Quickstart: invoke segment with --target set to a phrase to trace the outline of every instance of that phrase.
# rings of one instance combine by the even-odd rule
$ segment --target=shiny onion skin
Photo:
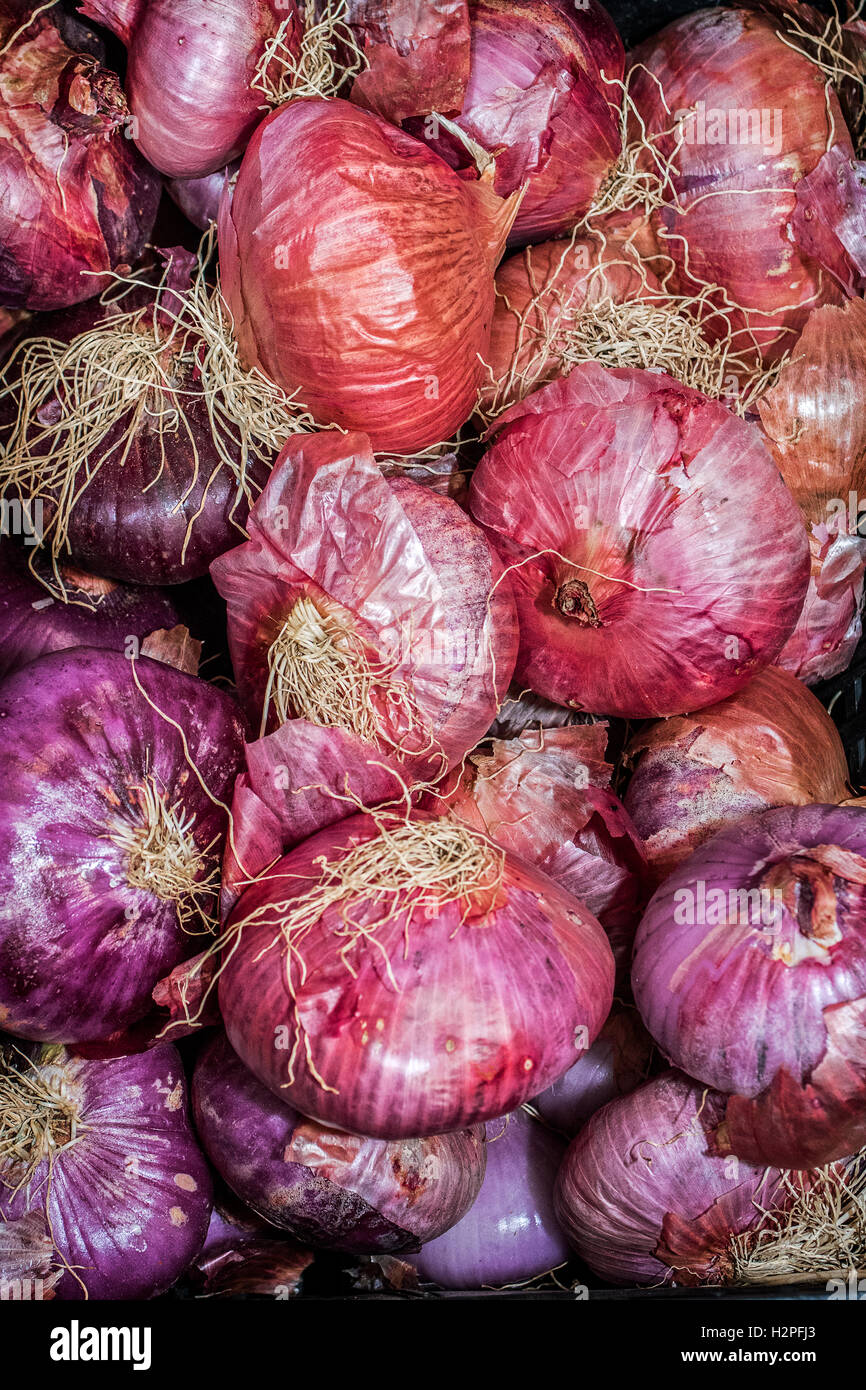
[[[726,1108],[716,1131],[716,1148],[752,1162],[790,1168],[816,1167],[859,1150],[866,1140],[866,813],[858,807],[815,806],[777,808],[755,815],[714,837],[673,873],[652,899],[637,934],[633,970],[634,996],[648,1029],[667,1058],[700,1081],[727,1094]],[[730,893],[764,890],[747,904]]]
[[[129,49],[126,83],[136,144],[152,166],[172,178],[199,178],[220,169],[242,152],[261,117],[264,95],[250,87],[267,41],[275,35],[282,22],[294,14],[296,27],[289,36],[289,47],[300,46],[300,25],[294,0],[276,4],[266,0],[82,0],[80,11],[112,29]]]
[[[220,203],[226,186],[237,172],[239,161],[235,161],[212,173],[198,178],[180,179],[167,179],[165,185],[169,195],[193,225],[204,231],[217,221]]]
[[[0,206],[0,305],[10,309],[50,310],[68,306],[99,294],[107,283],[101,272],[128,270],[141,254],[153,228],[161,187],[159,179],[140,157],[122,129],[130,116],[118,78],[97,61],[92,32],[66,18],[63,22],[69,41],[85,51],[72,51],[50,16],[42,13],[33,20],[0,57],[0,183],[4,191]],[[0,4],[0,49],[6,48],[34,6],[3,0]]]
[[[197,1131],[212,1164],[240,1199],[263,1218],[309,1245],[358,1255],[418,1250],[425,1241],[442,1234],[465,1214],[479,1193],[485,1170],[485,1149],[481,1127],[435,1137],[393,1141],[361,1138],[319,1125],[282,1102],[252,1075],[232,1050],[223,1034],[211,1041],[197,1062],[192,1084],[193,1112]]]
[[[487,1170],[478,1196],[464,1217],[446,1233],[426,1243],[413,1261],[422,1277],[446,1288],[473,1289],[525,1281],[567,1262],[570,1253],[568,1244],[553,1211],[553,1186],[565,1149],[564,1141],[519,1108],[508,1115],[486,1123]]]
[[[231,205],[225,198],[218,221],[222,290],[234,319],[242,356],[290,393],[296,392],[320,423],[368,432],[375,450],[408,454],[450,437],[470,416],[481,380],[494,306],[493,275],[521,195],[500,199],[486,183],[463,181],[426,145],[374,115],[341,100],[294,100],[262,121],[246,150]]]
[[[768,666],[738,693],[693,715],[685,715],[645,726],[630,741],[626,754],[634,769],[623,800],[643,840],[654,883],[659,883],[710,837],[754,812],[777,806],[843,801],[848,796],[846,756],[838,731],[823,707],[798,679],[784,670]]]
[[[261,725],[269,678],[269,653],[299,601],[310,602],[321,617],[333,616],[363,644],[368,664],[381,671],[391,693],[401,688],[409,703],[395,703],[383,687],[370,694],[378,714],[381,751],[397,757],[412,774],[437,775],[468,752],[487,730],[513,672],[517,636],[513,600],[501,563],[487,539],[455,502],[409,480],[381,477],[365,435],[327,433],[294,436],[286,445],[248,522],[250,540],[212,563],[211,574],[228,607],[229,646],[240,696],[255,730]],[[269,702],[268,728],[278,725],[274,701]]]
[[[570,1145],[556,1181],[555,1206],[558,1219],[577,1253],[599,1277],[614,1284],[712,1286],[729,1284],[733,1273],[731,1238],[754,1229],[762,1216],[757,1206],[769,1209],[780,1192],[781,1173],[718,1156],[712,1149],[713,1126],[724,1112],[725,1099],[679,1073],[669,1071],[599,1110]]]
[[[833,138],[851,148],[838,99],[817,66],[778,37],[779,18],[755,10],[725,7],[697,11],[676,20],[633,51],[630,94],[662,156],[673,156],[672,190],[654,218],[660,246],[677,264],[677,289],[694,293],[706,283],[717,284],[749,314],[755,343],[766,362],[791,349],[811,310],[820,304],[841,302],[842,295],[831,276],[797,245],[789,229],[795,210],[797,184],[812,172]],[[737,113],[762,113],[768,138],[742,140]],[[752,343],[742,313],[732,312],[736,348],[744,349]],[[694,124],[674,132],[676,112],[695,111]]]
[[[206,888],[207,873],[217,868],[226,815],[206,794],[185,757],[181,733],[152,708],[136,685],[133,670],[149,699],[185,732],[189,751],[212,796],[225,802],[240,763],[244,728],[234,700],[214,687],[146,657],[133,663],[120,653],[84,647],[48,654],[7,678],[0,688],[0,717],[4,731],[0,784],[0,1024],[14,1036],[68,1043],[104,1038],[147,1014],[155,984],[202,945],[202,918],[193,912],[185,930],[178,898],[147,888],[135,868],[141,837],[153,824],[141,788],[152,787],[166,808],[178,806],[193,823],[184,834],[184,857],[194,849],[204,857],[194,875],[204,907],[212,907],[213,887]]]
[[[46,1213],[55,1249],[55,1263],[64,1267],[54,1295],[61,1300],[130,1300],[155,1298],[174,1284],[203,1245],[211,1210],[212,1184],[207,1166],[187,1119],[186,1084],[180,1057],[172,1046],[165,1044],[141,1054],[107,1061],[87,1061],[56,1045],[27,1048],[31,1069],[17,1055],[16,1062],[29,1078],[63,1101],[77,1121],[78,1132],[70,1143],[68,1126],[60,1115],[59,1146],[50,1159],[44,1155],[27,1183],[15,1190],[24,1173],[6,1158],[0,1162],[0,1216],[10,1221],[30,1213]]]
[[[586,364],[538,391],[501,417],[495,438],[472,478],[471,511],[509,565],[522,636],[515,677],[545,698],[596,713],[638,718],[663,717],[702,707],[733,693],[777,656],[794,627],[808,584],[809,554],[804,524],[757,431],[721,405],[659,373]]]
[[[131,637],[140,641],[157,629],[170,629],[180,622],[178,612],[168,593],[159,589],[132,588],[79,573],[66,572],[67,602],[50,596],[28,568],[29,549],[0,541],[0,679],[48,652],[81,646],[104,647],[123,651]],[[43,568],[36,563],[37,575]]]
[[[470,71],[470,24],[467,0],[349,0],[348,17],[368,66],[355,78],[350,93],[351,100],[397,125],[407,118],[435,112],[446,114],[458,112],[463,104]]]
[[[561,1078],[531,1102],[544,1121],[569,1138],[573,1137],[592,1114],[613,1099],[630,1093],[647,1077],[655,1046],[644,1028],[634,1007],[616,1003],[595,1042]]]
[[[597,0],[576,6],[566,0],[471,0],[471,72],[457,127],[494,158],[494,189],[504,197],[527,184],[527,190],[509,239],[513,246],[566,233],[584,215],[621,154],[619,108],[624,62],[622,43],[610,17]],[[411,127],[456,168],[473,169],[472,157],[459,138],[435,123],[415,122]]]
[[[614,963],[604,932],[587,910],[540,872],[507,855],[499,904],[459,925],[464,911],[453,901],[439,910],[424,895],[410,925],[405,907],[376,932],[378,945],[353,945],[348,953],[352,974],[339,954],[345,943],[340,906],[327,908],[299,947],[307,969],[303,984],[296,977],[294,1001],[286,986],[285,938],[270,925],[250,921],[253,912],[295,897],[321,880],[321,856],[332,862],[379,834],[373,818],[357,815],[314,836],[284,858],[245,892],[228,923],[229,941],[218,991],[228,1038],[243,1061],[280,1099],[325,1124],[381,1139],[439,1134],[467,1127],[511,1110],[566,1071],[578,1051],[595,1038],[610,1008]],[[353,915],[378,922],[378,908],[352,902]],[[295,1041],[294,1080],[289,1084],[289,1063]],[[383,966],[388,960],[397,992]],[[326,1087],[311,1072],[310,1058]]]
[[[583,902],[606,929],[619,967],[627,969],[639,913],[646,900],[643,885],[646,867],[642,841],[618,797],[609,789],[613,767],[605,761],[607,725],[603,723],[540,732],[531,728],[514,740],[492,740],[473,752],[429,799],[429,808],[440,814],[449,813],[490,837],[499,845],[548,873],[558,884]]]

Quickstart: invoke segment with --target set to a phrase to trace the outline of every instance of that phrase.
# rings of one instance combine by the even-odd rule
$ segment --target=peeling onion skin
[[[192,1087],[195,1125],[212,1164],[241,1200],[265,1220],[313,1246],[359,1255],[418,1250],[425,1241],[440,1235],[462,1217],[477,1197],[484,1176],[486,1152],[480,1127],[435,1137],[390,1142],[353,1136],[316,1124],[285,1104],[251,1074],[222,1035],[210,1042],[197,1061]]]
[[[862,637],[862,612],[864,601],[864,571],[866,567],[866,538],[853,535],[827,535],[826,528],[813,525],[810,533],[811,571],[807,595],[795,629],[778,658],[778,664],[810,686],[840,673],[848,668]]]
[[[651,135],[671,130],[671,112],[695,109],[703,101],[707,118],[707,143],[684,142],[676,156],[673,189],[682,212],[664,205],[653,217],[660,246],[678,264],[677,289],[693,293],[704,283],[721,285],[735,302],[752,311],[752,327],[765,362],[792,348],[811,311],[822,303],[840,304],[844,298],[828,273],[798,247],[787,231],[796,206],[795,189],[825,154],[831,128],[847,149],[851,148],[839,102],[819,69],[777,37],[778,19],[752,10],[724,8],[699,10],[678,19],[638,47],[631,56],[631,96]],[[711,111],[741,111],[780,112],[779,152],[765,152],[762,144],[727,140],[721,145],[708,143]],[[659,141],[663,154],[673,153],[674,136]],[[743,314],[732,314],[735,330],[745,329]],[[769,145],[775,144],[776,132],[771,128]],[[749,345],[743,335],[737,346]]]
[[[470,73],[470,24],[467,0],[415,0],[407,5],[404,0],[349,0],[348,17],[368,65],[354,80],[349,97],[355,104],[373,111],[397,125],[405,119],[435,111],[446,114],[461,110]]]
[[[656,886],[714,834],[755,812],[779,805],[841,802],[848,796],[848,769],[843,746],[835,725],[819,702],[796,677],[776,667],[767,667],[738,693],[693,715],[685,715],[646,727],[631,739],[626,755],[635,767],[623,799],[643,841]]]
[[[776,657],[793,630],[808,585],[809,551],[804,523],[758,432],[723,406],[659,373],[634,369],[606,369],[591,361],[541,389],[501,417],[494,440],[472,478],[470,509],[508,565],[522,632],[515,678],[548,700],[597,713],[632,718],[664,717],[703,707],[733,693]]]
[[[308,406],[319,423],[368,432],[375,450],[410,454],[449,438],[470,416],[482,376],[481,358],[488,347],[494,304],[494,273],[521,195],[500,200],[486,184],[465,182],[422,143],[374,115],[341,100],[298,99],[272,113],[259,125],[245,153],[232,200],[224,198],[219,217],[220,284],[234,320],[242,357]]]
[[[275,928],[247,922],[220,978],[219,997],[228,1037],[243,1062],[279,1097],[322,1123],[377,1138],[425,1136],[464,1128],[511,1110],[566,1071],[583,1039],[594,1039],[610,1009],[614,961],[604,931],[583,906],[537,870],[507,856],[504,884],[508,902],[460,928],[461,906],[454,902],[428,917],[419,914],[409,930],[410,953],[405,956],[405,910],[377,932],[400,992],[393,993],[378,947],[357,945],[348,954],[357,978],[340,962],[339,908],[328,908],[301,945],[308,976],[295,990],[303,1034],[291,1085],[287,1066],[297,1032],[282,946],[258,953],[275,938]],[[357,815],[311,838],[280,861],[243,895],[228,924],[230,930],[263,904],[283,900],[318,882],[317,856],[332,858],[377,834],[372,818]],[[317,1071],[332,1090],[325,1090],[310,1071],[304,1050],[307,1043]]]
[[[0,1215],[8,1220],[48,1208],[49,1226],[61,1262],[74,1268],[77,1278],[65,1267],[54,1294],[61,1300],[129,1300],[153,1298],[170,1288],[202,1247],[211,1211],[212,1187],[208,1166],[193,1136],[187,1116],[186,1086],[180,1056],[172,1046],[163,1044],[147,1052],[110,1061],[86,1061],[59,1047],[38,1047],[29,1051],[43,1081],[63,1084],[65,1097],[74,1099],[83,1127],[75,1142],[54,1154],[51,1166],[43,1159],[29,1184],[13,1193],[0,1184]],[[0,1167],[5,1185],[16,1171],[4,1162]]]
[[[545,1091],[533,1099],[532,1104],[544,1121],[568,1137],[573,1137],[592,1114],[613,1099],[631,1092],[646,1078],[651,1062],[654,1045],[633,1006],[624,1006],[616,1002],[597,1039],[563,1076]]]
[[[118,78],[96,60],[93,33],[73,21],[63,19],[64,34],[87,51],[73,53],[49,15],[38,15],[0,59],[0,181],[5,192],[0,207],[0,305],[8,309],[54,310],[99,295],[108,284],[102,272],[128,270],[141,254],[153,228],[161,190],[160,179],[141,158],[121,128],[129,115]],[[4,48],[30,10],[5,0],[0,5],[0,48]]]
[[[177,803],[196,818],[190,834],[202,852],[215,838],[216,864],[226,827],[224,813],[205,795],[185,758],[180,733],[149,706],[133,682],[132,665],[121,653],[80,648],[48,654],[6,679],[0,691],[0,724],[4,732],[0,794],[0,1025],[15,1036],[66,1043],[103,1039],[143,1017],[151,1009],[151,989],[178,964],[201,948],[200,919],[192,921],[192,934],[181,926],[175,900],[129,884],[129,852],[109,837],[118,824],[142,827],[147,821],[132,795],[149,774],[158,777],[170,805]],[[153,702],[185,729],[190,753],[213,796],[226,800],[241,762],[244,726],[234,700],[214,687],[146,657],[134,663],[139,682]]]
[[[486,1124],[487,1170],[478,1196],[467,1214],[446,1233],[427,1243],[413,1262],[421,1276],[445,1288],[460,1289],[511,1284],[536,1277],[568,1261],[570,1253],[568,1243],[556,1219],[553,1207],[553,1186],[566,1147],[562,1139],[520,1109]]]
[[[779,1189],[781,1173],[741,1162],[734,1164],[712,1152],[712,1127],[724,1112],[724,1099],[677,1072],[666,1072],[627,1096],[610,1102],[595,1114],[568,1149],[556,1182],[555,1207],[559,1221],[576,1251],[597,1275],[616,1284],[710,1286],[728,1284],[732,1272],[729,1250],[731,1236],[751,1230],[761,1217],[755,1203],[768,1208]]]
[[[638,930],[632,974],[635,998],[647,1027],[666,1057],[701,1081],[730,1097],[716,1137],[717,1148],[753,1162],[792,1168],[820,1166],[861,1149],[866,1139],[866,814],[857,807],[817,806],[766,810],[717,835],[694,854],[657,891]],[[696,919],[715,916],[711,900],[701,908],[700,882],[708,898],[712,889],[760,889],[780,891],[784,905],[777,923],[764,926],[706,924]],[[674,911],[687,918],[690,903],[696,923],[676,922]],[[746,914],[734,905],[735,920]],[[790,908],[801,913],[802,928]]]

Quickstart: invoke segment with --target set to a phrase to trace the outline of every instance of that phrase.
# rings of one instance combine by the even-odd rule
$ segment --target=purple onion
[[[165,179],[165,186],[172,199],[192,224],[205,232],[217,219],[220,202],[226,185],[234,176],[240,166],[240,159],[214,172],[197,178],[177,179]]]
[[[188,1273],[195,1286],[206,1296],[235,1296],[243,1294],[266,1295],[284,1299],[297,1292],[303,1272],[313,1260],[312,1252],[301,1247],[258,1217],[229,1193],[219,1193],[216,1197],[204,1245]]]
[[[485,1153],[480,1126],[432,1138],[386,1141],[362,1138],[324,1127],[281,1102],[246,1069],[222,1034],[210,1043],[197,1062],[192,1088],[194,1117],[199,1134],[213,1165],[243,1202],[266,1220],[310,1244],[357,1254],[419,1249],[425,1240],[442,1233],[460,1219],[476,1198],[484,1175]]]
[[[244,726],[237,707],[226,693],[170,667],[144,658],[132,663],[119,653],[81,648],[45,655],[5,680],[0,697],[3,743],[0,758],[0,1024],[9,1033],[38,1040],[72,1042],[101,1039],[145,1016],[154,986],[181,961],[202,949],[206,919],[214,913],[219,861],[227,818],[223,808],[241,760]]]
[[[508,1116],[486,1123],[487,1170],[479,1195],[467,1214],[449,1232],[427,1243],[414,1261],[421,1276],[447,1288],[474,1288],[526,1281],[568,1261],[569,1245],[554,1215],[553,1186],[566,1146],[563,1140],[518,1108]]]
[[[123,586],[77,572],[63,575],[69,597],[67,603],[48,593],[29,570],[27,552],[12,544],[0,544],[0,679],[46,653],[85,645],[123,651],[130,637],[140,640],[155,630],[174,627],[181,619],[168,593],[156,588]],[[45,565],[36,562],[37,573],[45,571]]]
[[[185,1081],[179,1055],[172,1046],[165,1044],[141,1054],[107,1061],[91,1061],[76,1057],[63,1047],[46,1046],[0,1051],[0,1084],[3,1096],[0,1137],[15,1144],[13,1161],[8,1141],[0,1146],[0,1217],[11,1223],[32,1213],[44,1213],[54,1249],[54,1263],[64,1269],[54,1294],[63,1299],[142,1299],[162,1293],[176,1281],[203,1245],[213,1198],[209,1171],[188,1123]]]
[[[594,1112],[614,1098],[629,1093],[646,1077],[653,1049],[653,1043],[634,1008],[616,1004],[596,1041],[562,1077],[532,1102],[542,1119],[568,1137],[573,1137]]]

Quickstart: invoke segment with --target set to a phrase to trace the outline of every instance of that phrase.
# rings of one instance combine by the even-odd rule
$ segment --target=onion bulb
[[[597,1039],[560,1079],[533,1100],[532,1105],[544,1121],[569,1138],[575,1135],[588,1118],[609,1101],[632,1091],[646,1078],[652,1058],[654,1046],[633,1006],[616,1002]]]

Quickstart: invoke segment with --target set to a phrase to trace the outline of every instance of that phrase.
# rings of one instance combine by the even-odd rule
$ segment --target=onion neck
[[[68,134],[83,136],[107,136],[123,125],[130,115],[121,83],[117,75],[100,65],[93,56],[75,55],[65,64],[58,81],[58,94],[51,112],[51,120]]]
[[[775,902],[783,907],[793,927],[793,933],[779,933],[774,954],[790,965],[807,956],[826,958],[832,948],[843,939],[843,922],[846,901],[852,897],[859,900],[861,908],[866,894],[866,858],[833,846],[817,846],[772,865],[762,876],[762,886],[773,894]]]
[[[602,625],[596,605],[588,586],[583,580],[571,579],[559,585],[554,596],[554,606],[561,615],[572,619],[582,626],[599,629]]]

